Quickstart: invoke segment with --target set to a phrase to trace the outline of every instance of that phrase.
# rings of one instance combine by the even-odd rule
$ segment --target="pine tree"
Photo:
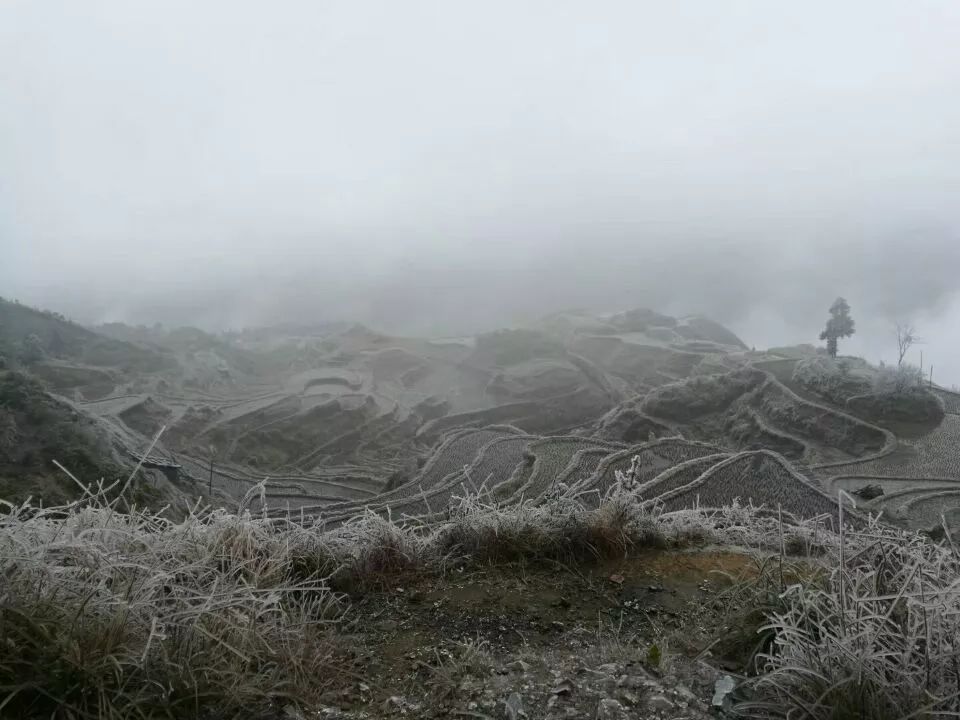
[[[838,338],[852,336],[855,331],[855,324],[850,314],[850,306],[844,298],[838,297],[830,308],[831,317],[827,321],[826,327],[820,335],[820,340],[827,340],[827,351],[832,358],[837,356]]]

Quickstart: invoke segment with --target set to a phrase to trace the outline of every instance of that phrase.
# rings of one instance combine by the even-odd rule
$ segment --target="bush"
[[[817,355],[802,360],[796,364],[792,377],[793,381],[810,391],[841,405],[850,397],[871,391],[870,381],[861,374],[852,372],[854,369],[861,370],[866,364],[851,358],[836,359],[823,355]]]
[[[47,354],[46,350],[42,341],[36,334],[30,334],[21,342],[19,357],[20,361],[27,365],[30,365],[44,360]]]
[[[872,388],[874,392],[850,398],[847,403],[850,410],[881,420],[923,423],[940,423],[945,416],[945,407],[942,399],[930,391],[924,384],[921,370],[914,366],[904,365],[897,367],[881,365],[874,378]]]
[[[641,406],[643,411],[652,415],[674,420],[687,420],[703,415],[724,410],[739,397],[762,384],[766,377],[762,372],[750,369],[745,369],[722,374],[694,376],[656,388],[648,393]]]
[[[807,389],[863,417],[877,422],[890,421],[928,423],[941,421],[945,413],[942,401],[925,387],[920,369],[912,365],[892,366],[882,364],[875,369],[861,360],[852,358],[834,359],[823,355],[799,361],[793,373],[793,380]]]
[[[896,366],[889,366],[881,363],[873,380],[872,386],[875,393],[908,393],[923,388],[923,374],[919,367],[907,364]]]

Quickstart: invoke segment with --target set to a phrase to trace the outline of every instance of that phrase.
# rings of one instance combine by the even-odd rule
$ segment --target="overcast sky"
[[[894,352],[890,322],[911,317],[930,341],[924,351],[950,382],[960,383],[960,7],[955,0],[738,1],[401,1],[1,0],[0,13],[0,294],[57,309],[81,320],[161,321],[223,327],[287,320],[357,319],[394,332],[452,333],[517,323],[564,306],[614,310],[646,304],[673,313],[701,312],[732,325],[750,345],[815,341],[834,296],[847,296],[861,331],[845,348],[879,359]]]

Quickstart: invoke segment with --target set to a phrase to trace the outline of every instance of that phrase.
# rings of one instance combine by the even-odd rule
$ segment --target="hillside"
[[[761,708],[763,718],[847,697],[791,674],[798,665],[841,686],[869,666],[860,691],[875,707],[861,716],[886,720],[885,709],[926,698],[933,712],[950,706],[954,675],[931,676],[910,635],[934,611],[947,637],[956,621],[951,545],[925,539],[950,535],[960,518],[956,398],[943,390],[892,380],[888,370],[846,360],[839,366],[807,346],[755,353],[727,329],[701,317],[674,318],[646,309],[606,315],[560,312],[533,325],[468,337],[427,339],[389,336],[359,325],[290,326],[218,335],[191,328],[78,327],[55,316],[12,306],[19,323],[7,338],[32,328],[43,357],[15,356],[16,370],[0,370],[0,494],[11,504],[33,497],[32,505],[0,516],[0,570],[14,582],[0,598],[0,637],[13,638],[14,660],[0,663],[0,685],[23,688],[5,701],[24,716],[48,715],[57,703],[83,713],[159,717],[172,706],[192,717],[369,717],[704,718]],[[872,624],[894,606],[872,586],[881,554],[885,582],[945,596],[944,605],[907,607],[903,630]],[[897,656],[859,658],[856,637],[882,634]],[[813,640],[797,631],[812,604],[821,608],[824,633]],[[89,349],[105,347],[135,362],[93,364]],[[57,577],[40,603],[31,593],[36,572]],[[830,617],[875,603],[874,614],[854,612],[837,626]],[[117,483],[100,493],[98,479],[131,481],[121,498]],[[55,459],[88,484],[92,496],[52,463]],[[895,689],[873,678],[886,673],[906,680]],[[951,650],[939,649],[936,668],[955,662]]]
[[[31,497],[49,504],[62,503],[77,496],[79,491],[74,482],[52,463],[55,459],[80,477],[91,479],[108,478],[111,482],[120,474],[120,466],[114,461],[108,443],[94,421],[81,415],[49,395],[37,381],[19,372],[0,370],[0,499],[19,504]]]
[[[645,458],[640,480],[647,482],[697,457],[697,443],[706,443],[715,459],[675,474],[692,487],[686,496],[669,484],[671,496],[695,503],[714,496],[700,485],[716,464],[741,452],[771,451],[776,459],[743,465],[748,475],[767,474],[778,487],[802,477],[805,488],[828,495],[877,485],[885,495],[865,502],[914,528],[931,530],[938,523],[926,508],[936,497],[948,516],[960,511],[957,470],[945,448],[954,417],[945,401],[925,389],[873,391],[883,371],[863,363],[830,365],[809,346],[754,353],[724,327],[703,317],[674,318],[646,309],[599,316],[580,311],[556,313],[529,327],[502,330],[473,337],[426,339],[388,336],[358,325],[285,326],[218,335],[191,328],[133,327],[113,323],[91,332],[53,315],[6,303],[8,338],[30,330],[60,354],[25,366],[31,374],[106,432],[125,458],[144,451],[162,431],[152,453],[177,469],[176,478],[188,496],[208,495],[230,508],[264,477],[270,477],[263,498],[270,514],[301,513],[339,523],[365,508],[421,521],[443,517],[464,492],[486,492],[503,504],[542,499],[557,493],[599,498],[636,456]],[[74,359],[106,346],[146,364],[142,369],[81,363]],[[714,500],[771,503],[773,496],[743,481],[743,492],[725,491]],[[803,516],[813,510],[787,505],[781,509]]]
[[[115,340],[94,332],[68,320],[58,313],[36,309],[0,298],[0,353],[8,364],[17,363],[32,366],[45,363],[74,363],[81,372],[85,367],[104,368],[125,373],[153,372],[171,367],[171,359],[157,348]]]

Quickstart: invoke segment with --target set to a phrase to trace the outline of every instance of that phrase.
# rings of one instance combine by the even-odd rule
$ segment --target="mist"
[[[893,322],[911,319],[926,339],[924,362],[946,386],[960,381],[960,6],[951,2],[561,2],[180,2],[9,0],[0,7],[0,295],[55,309],[81,321],[190,324],[215,330],[288,321],[354,320],[397,333],[454,334],[519,324],[564,307],[612,310],[645,305],[673,313],[703,313],[729,325],[751,346],[815,342],[835,296],[848,298],[859,330],[840,350],[890,360],[895,350]]]

